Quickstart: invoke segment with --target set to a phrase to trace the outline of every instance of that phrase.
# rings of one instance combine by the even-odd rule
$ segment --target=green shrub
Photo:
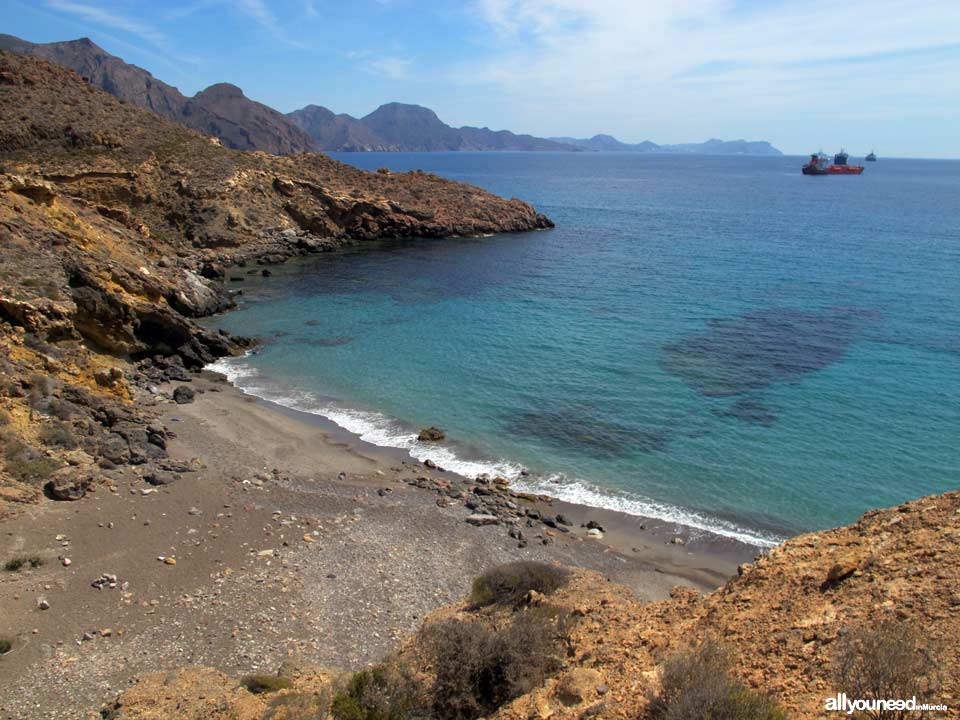
[[[7,561],[4,565],[4,570],[11,572],[15,572],[28,565],[32,568],[38,568],[44,564],[44,560],[40,556],[35,555],[31,556],[21,556],[15,557]]]
[[[4,655],[8,653],[12,650],[13,644],[9,638],[0,636],[0,656]]]
[[[906,699],[917,696],[919,702],[936,700],[931,696],[940,687],[940,678],[938,654],[923,638],[919,632],[905,623],[886,621],[846,633],[838,640],[832,665],[836,689],[852,698],[873,699]],[[921,716],[920,713],[879,709],[865,715],[876,720],[902,720]]]
[[[405,720],[416,703],[419,693],[411,676],[401,669],[390,669],[381,665],[369,670],[359,671],[352,676],[346,689],[336,694],[331,705],[331,712],[335,720]]]
[[[729,648],[713,640],[706,640],[699,645],[669,657],[662,666],[660,691],[650,699],[650,717],[659,720],[786,720],[786,713],[768,696],[750,690],[731,675],[733,657]]]
[[[475,579],[473,583],[471,597],[474,604],[480,607],[492,604],[519,604],[531,590],[547,595],[561,587],[569,580],[570,572],[558,566],[536,561],[517,561],[492,568]]]
[[[273,675],[259,674],[252,674],[242,678],[240,682],[246,689],[252,693],[257,694],[269,693],[284,689],[290,688],[292,684],[289,679]]]
[[[542,614],[523,611],[502,627],[451,619],[427,626],[421,632],[437,676],[431,692],[431,704],[435,715],[446,720],[471,720],[490,713],[511,700],[530,691],[559,669],[561,663],[558,653],[560,645],[557,623]]]

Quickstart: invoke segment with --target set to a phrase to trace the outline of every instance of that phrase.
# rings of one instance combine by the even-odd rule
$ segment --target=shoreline
[[[716,565],[726,568],[727,575],[735,574],[737,565],[754,560],[763,548],[706,530],[649,516],[636,515],[608,508],[572,502],[543,493],[532,493],[544,499],[537,503],[537,509],[549,509],[575,520],[572,532],[583,537],[586,528],[580,526],[591,520],[603,526],[603,538],[589,541],[607,546],[612,550],[625,555],[637,554],[651,555],[672,564],[678,556],[703,556],[710,559],[702,565],[712,568]],[[411,469],[424,467],[423,462],[413,457],[406,448],[372,443],[323,415],[302,410],[244,391],[219,370],[205,369],[202,373],[216,378],[242,397],[253,400],[258,406],[299,423],[319,429],[328,437],[348,450],[366,456],[378,457]],[[459,473],[437,467],[437,476],[445,478],[454,478],[469,485],[474,480]],[[520,488],[517,493],[528,494]]]
[[[793,535],[789,534],[767,538],[756,530],[740,526],[733,520],[714,518],[680,507],[671,508],[679,514],[688,516],[676,519],[639,512],[631,512],[610,506],[647,505],[648,501],[631,497],[629,493],[605,492],[578,481],[576,494],[609,498],[608,504],[593,504],[554,494],[550,477],[522,474],[523,465],[504,458],[494,461],[464,457],[445,444],[437,445],[435,455],[418,444],[416,456],[411,447],[365,440],[364,435],[372,430],[362,430],[353,423],[347,426],[320,411],[302,409],[271,398],[258,387],[251,391],[235,381],[249,376],[230,362],[232,358],[221,358],[203,369],[224,377],[229,384],[240,392],[254,398],[279,412],[344,433],[344,437],[365,447],[385,451],[409,462],[421,462],[428,458],[442,466],[453,466],[453,472],[468,482],[473,480],[474,473],[467,474],[456,467],[464,467],[492,477],[502,476],[509,480],[511,489],[539,495],[546,495],[569,508],[582,508],[600,513],[610,513],[616,518],[630,518],[633,522],[616,524],[642,526],[639,530],[657,528],[664,533],[673,527],[673,534],[681,536],[685,541],[691,537],[700,538],[709,545],[726,546],[725,552],[737,553],[740,547],[750,548],[755,555],[775,547]],[[409,425],[410,436],[415,437],[416,427],[383,415],[375,410],[359,410],[345,407],[334,413],[339,416],[362,415],[380,416],[384,421]],[[374,433],[382,429],[373,426]]]

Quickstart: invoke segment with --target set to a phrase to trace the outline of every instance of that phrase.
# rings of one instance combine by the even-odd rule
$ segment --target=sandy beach
[[[708,591],[722,584],[755,550],[726,541],[685,534],[681,528],[598,509],[516,498],[546,515],[562,513],[573,523],[568,528],[524,527],[522,544],[502,525],[475,527],[464,521],[471,513],[461,501],[439,502],[437,493],[410,483],[467,481],[407,458],[404,453],[367,444],[327,421],[245,396],[214,373],[204,373],[189,384],[197,393],[194,403],[178,405],[167,399],[173,387],[156,399],[163,422],[171,432],[169,470],[147,483],[136,466],[105,472],[106,484],[78,503],[45,503],[4,524],[7,552],[42,556],[44,565],[0,577],[1,633],[17,639],[15,650],[0,663],[2,718],[76,718],[94,710],[118,692],[138,673],[194,664],[210,665],[231,673],[275,670],[283,660],[294,657],[337,668],[356,668],[378,661],[417,628],[425,613],[468,594],[472,578],[492,565],[516,559],[536,559],[590,568],[632,588],[640,600],[664,599],[677,584]],[[605,532],[602,540],[587,537],[586,521],[600,522]]]

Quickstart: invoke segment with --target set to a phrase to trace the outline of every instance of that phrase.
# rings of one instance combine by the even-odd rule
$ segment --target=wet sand
[[[3,555],[38,554],[46,560],[40,568],[0,573],[0,634],[14,639],[14,651],[0,659],[0,718],[89,718],[138,673],[192,664],[211,665],[231,673],[275,670],[284,659],[294,657],[337,668],[357,668],[380,660],[418,627],[425,613],[468,594],[472,578],[490,566],[516,559],[536,559],[590,568],[632,588],[641,599],[663,599],[679,583],[707,591],[720,585],[756,550],[723,539],[692,535],[673,525],[560,502],[536,503],[546,513],[564,513],[574,522],[567,533],[541,526],[524,530],[530,542],[522,548],[502,524],[475,528],[464,521],[471,512],[459,502],[440,508],[435,493],[405,483],[413,477],[454,478],[450,473],[427,469],[401,451],[370,445],[322,418],[289,410],[245,395],[209,372],[190,383],[198,391],[195,402],[183,406],[157,398],[164,424],[177,435],[169,443],[170,457],[192,468],[171,485],[147,485],[136,466],[104,473],[106,485],[76,503],[43,503],[0,526]],[[598,521],[606,530],[602,541],[587,537],[583,522]],[[97,589],[90,584],[103,574],[117,576],[117,587]],[[669,542],[680,535],[685,545]]]

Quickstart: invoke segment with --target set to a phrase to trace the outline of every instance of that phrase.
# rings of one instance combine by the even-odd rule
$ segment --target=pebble
[[[68,557],[64,557],[61,561],[64,567],[68,567],[72,564],[72,560]]]
[[[40,597],[37,602],[37,605],[40,610],[46,610],[51,607],[49,601],[45,598]]]

